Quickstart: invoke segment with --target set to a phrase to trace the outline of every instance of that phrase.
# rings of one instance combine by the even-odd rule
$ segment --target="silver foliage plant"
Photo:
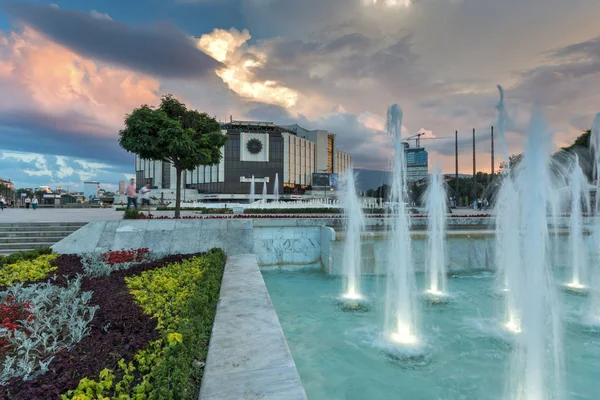
[[[63,349],[69,349],[75,344],[81,341],[90,331],[89,325],[98,307],[89,305],[93,292],[80,292],[81,284],[81,276],[68,282],[67,287],[61,287],[49,282],[30,285],[25,287],[21,284],[17,284],[4,292],[0,292],[0,301],[6,301],[7,296],[12,296],[17,304],[30,303],[29,311],[36,317],[28,321],[18,321],[19,328],[13,332],[5,328],[0,328],[0,337],[7,340],[12,351],[6,353],[0,365],[0,385],[6,385],[11,378],[18,377],[27,380],[46,372],[54,354]]]
[[[150,253],[146,254],[144,260],[139,262],[135,262],[117,263],[112,266],[103,260],[103,253],[88,253],[80,255],[84,275],[92,277],[108,276],[113,272],[121,270],[126,270],[136,265],[157,260],[166,256],[166,254]]]

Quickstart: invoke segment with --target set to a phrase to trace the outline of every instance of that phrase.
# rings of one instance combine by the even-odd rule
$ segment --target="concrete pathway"
[[[200,395],[200,400],[240,400],[244,399],[295,400],[303,400],[307,398],[281,326],[271,301],[254,255],[247,254],[228,257],[224,273],[220,294]]]

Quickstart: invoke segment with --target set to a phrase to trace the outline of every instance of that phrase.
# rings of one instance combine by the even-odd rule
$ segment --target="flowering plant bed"
[[[188,255],[175,255],[159,258],[150,254],[146,248],[92,255],[54,255],[53,268],[45,277],[26,278],[27,284],[18,283],[0,292],[0,315],[6,323],[0,330],[0,399],[96,399],[114,398],[133,399],[172,398],[189,399],[197,397],[218,297],[225,258],[221,250],[212,250],[204,254]]]
[[[341,214],[301,214],[245,214],[223,215],[199,216],[183,216],[178,219],[342,219],[346,217]],[[465,215],[455,214],[448,214],[447,218],[489,218],[493,216],[489,214],[469,214]],[[154,216],[140,215],[135,219],[148,220],[158,220],[177,219],[169,216]],[[364,218],[389,218],[391,214],[366,214]],[[423,214],[411,214],[409,218],[427,218],[427,216]]]

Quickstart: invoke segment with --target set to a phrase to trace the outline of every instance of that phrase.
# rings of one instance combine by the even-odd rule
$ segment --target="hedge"
[[[343,214],[344,210],[340,208],[273,208],[259,209],[261,208],[251,209],[248,208],[244,210],[244,214]],[[374,209],[363,209],[364,214],[385,214],[385,210],[381,208],[376,208]]]

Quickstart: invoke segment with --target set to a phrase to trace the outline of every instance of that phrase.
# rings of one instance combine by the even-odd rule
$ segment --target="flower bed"
[[[0,329],[0,343],[6,354],[0,355],[0,399],[80,399],[115,398],[146,399],[151,398],[193,398],[197,396],[217,301],[224,264],[224,254],[219,249],[200,255],[172,256],[156,259],[145,249],[84,256],[64,255],[56,257],[52,263],[55,269],[36,283],[28,281],[27,285],[18,284],[0,293],[0,316],[5,315],[7,327]],[[47,338],[33,350],[27,372],[4,365],[7,357],[16,357],[13,352],[24,349],[24,340],[17,344],[16,338]],[[7,311],[2,314],[3,304]]]

